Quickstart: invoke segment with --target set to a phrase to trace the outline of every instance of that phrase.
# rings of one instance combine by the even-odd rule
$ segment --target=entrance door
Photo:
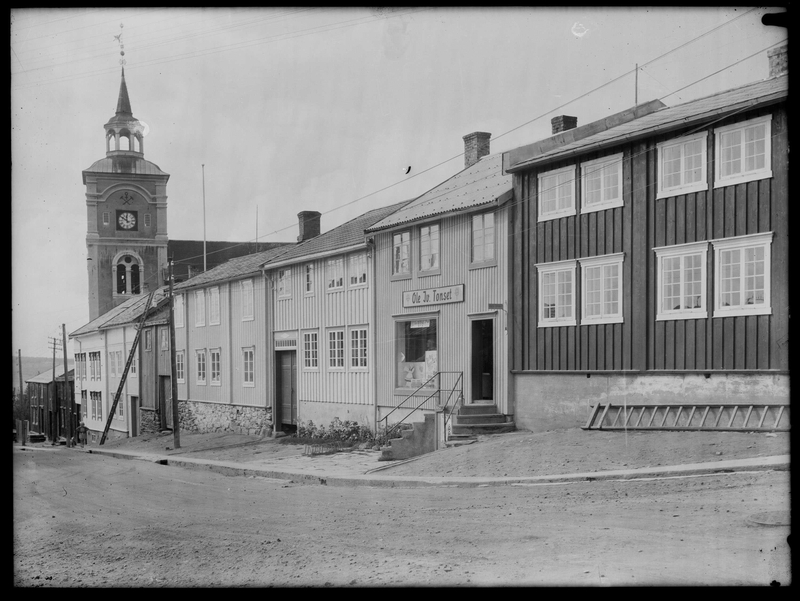
[[[173,430],[172,388],[170,376],[160,376],[160,404],[161,422],[162,428]]]
[[[139,435],[138,427],[139,405],[137,396],[131,396],[130,399],[129,409],[131,436],[135,437]]]
[[[494,320],[490,319],[472,320],[471,331],[471,402],[492,401],[494,394],[493,364],[494,350]]]
[[[296,387],[297,376],[296,351],[283,351],[277,353],[278,380],[278,405],[280,410],[279,423],[286,425],[295,425],[297,421],[297,410]]]

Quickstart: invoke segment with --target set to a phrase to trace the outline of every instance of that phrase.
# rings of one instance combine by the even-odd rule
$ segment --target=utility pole
[[[206,211],[205,194],[204,171],[204,164],[201,165],[202,170],[202,174],[203,212],[203,247],[204,273],[207,269],[206,260]]]
[[[56,349],[61,345],[59,338],[49,337],[49,342],[53,351],[52,372],[53,398],[51,403],[48,397],[48,411],[49,415],[48,424],[51,437],[51,445],[55,445],[58,432],[58,415],[59,411],[58,404],[58,390],[56,376]]]
[[[638,106],[638,62],[635,66],[635,106]]]
[[[169,322],[170,344],[170,357],[171,365],[170,376],[172,403],[173,425],[174,446],[175,450],[180,448],[180,433],[177,384],[175,338],[174,313],[173,278],[173,262],[171,257],[169,263]]]
[[[64,385],[62,397],[66,403],[67,409],[67,422],[66,426],[67,440],[66,447],[72,447],[72,440],[74,432],[73,423],[73,414],[74,412],[73,399],[68,382],[68,373],[67,350],[65,324],[62,324],[62,343],[63,355],[64,377]]]
[[[18,358],[19,380],[19,399],[22,400],[23,398],[23,379],[22,372],[21,353],[21,349],[18,349]],[[28,414],[30,411],[30,407],[29,402],[25,402],[28,406]]]

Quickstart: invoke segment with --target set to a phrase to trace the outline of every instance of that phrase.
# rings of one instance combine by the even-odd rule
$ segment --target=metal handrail
[[[396,406],[377,423],[384,422],[385,435],[388,441],[389,433],[393,432],[415,412],[432,398],[443,391],[439,386],[420,403],[409,412],[406,416],[396,423],[390,429],[388,426],[388,418],[392,413],[403,406],[408,401],[412,398],[430,382],[442,374],[459,374],[454,386],[448,397],[448,403],[454,392],[455,392],[456,386],[463,378],[463,372],[449,371],[437,372],[422,384],[402,401],[401,403]]]
[[[463,376],[463,372],[461,372],[452,389],[445,404],[442,408],[444,415],[444,431],[446,436],[448,422],[453,412],[457,410],[457,406],[459,403],[463,403],[463,390],[459,388],[459,395],[456,400],[453,407],[453,411],[447,413],[447,408],[454,393],[458,385],[462,380]]]

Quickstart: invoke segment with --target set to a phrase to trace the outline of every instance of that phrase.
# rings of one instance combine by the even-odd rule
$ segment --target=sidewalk
[[[172,449],[172,436],[162,436],[154,440],[128,439],[98,446],[65,450],[120,458],[140,460],[190,469],[207,470],[226,475],[260,477],[336,486],[413,487],[433,486],[470,487],[521,485],[539,485],[583,481],[640,479],[744,471],[790,470],[790,455],[786,454],[619,469],[582,469],[580,464],[575,465],[576,470],[532,476],[507,474],[501,476],[430,474],[431,468],[424,465],[438,462],[448,450],[403,461],[379,462],[380,451],[356,450],[316,456],[304,456],[302,446],[280,444],[276,439],[230,434],[195,434],[181,433],[181,449]],[[515,435],[495,435],[491,440],[460,448],[460,455],[451,452],[446,459],[465,457],[464,452],[479,455],[482,461],[492,464],[493,458],[508,452],[524,453],[519,445],[537,436],[520,432]],[[615,446],[617,438],[599,439],[600,444]],[[701,435],[709,433],[688,433]]]

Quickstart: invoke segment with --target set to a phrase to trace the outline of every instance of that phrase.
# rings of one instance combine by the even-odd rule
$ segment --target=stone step
[[[496,413],[491,414],[480,414],[456,415],[454,419],[454,423],[460,425],[464,425],[488,423],[505,423],[507,420],[505,414]]]
[[[453,424],[452,429],[452,435],[461,434],[475,435],[478,434],[490,434],[511,432],[515,430],[515,422],[505,422],[503,423],[485,423],[465,425],[461,425]]]
[[[465,404],[460,407],[458,413],[460,415],[479,415],[494,414],[498,413],[497,405],[493,402],[485,402],[483,403],[477,403]]]

